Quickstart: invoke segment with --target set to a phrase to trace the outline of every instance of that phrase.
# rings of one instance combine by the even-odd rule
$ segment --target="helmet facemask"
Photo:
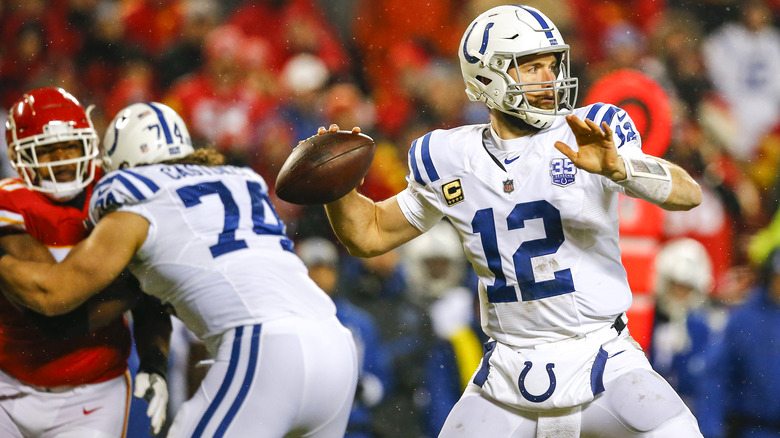
[[[506,54],[503,62],[500,57],[494,56],[495,62],[502,64],[509,64],[507,71],[503,72],[507,85],[507,89],[504,95],[503,105],[496,109],[522,119],[534,126],[533,120],[529,121],[526,114],[530,113],[547,118],[572,113],[577,95],[577,79],[569,77],[569,61],[568,50],[554,54],[557,60],[557,68],[556,79],[551,81],[529,82],[516,81],[508,74],[508,70],[521,64],[523,57],[516,54]],[[545,90],[552,90],[555,105],[550,110],[537,107],[531,104],[526,93],[534,93]]]
[[[98,137],[89,117],[90,108],[86,111],[89,128],[74,128],[74,122],[66,121],[52,121],[43,126],[43,133],[21,138],[17,138],[17,130],[12,116],[8,121],[8,130],[10,134],[10,142],[8,148],[9,162],[30,189],[44,193],[49,197],[58,201],[66,201],[74,198],[95,179],[95,168],[94,161],[98,155]],[[76,141],[81,144],[81,152],[78,157],[49,161],[39,159],[39,152],[44,147],[59,143],[71,142]],[[57,181],[55,174],[58,167],[75,165],[75,177],[70,181]],[[46,172],[40,171],[46,168]]]

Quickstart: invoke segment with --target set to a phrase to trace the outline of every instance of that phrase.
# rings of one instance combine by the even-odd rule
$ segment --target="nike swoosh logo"
[[[504,163],[508,165],[517,160],[520,157],[516,157],[512,159],[508,159],[508,158],[504,160]]]
[[[83,413],[84,415],[88,415],[102,408],[103,407],[99,407],[89,410],[85,409],[87,408],[83,408]]]
[[[627,114],[627,112],[624,112],[621,116],[619,113],[618,118],[619,122],[620,121],[624,120]]]

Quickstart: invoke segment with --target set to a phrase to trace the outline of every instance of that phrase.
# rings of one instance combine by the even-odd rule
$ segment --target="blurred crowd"
[[[5,109],[27,89],[60,85],[86,105],[94,105],[92,118],[99,133],[120,108],[138,101],[160,101],[174,108],[185,120],[198,147],[216,147],[234,164],[251,166],[273,186],[279,168],[297,142],[316,133],[317,127],[335,123],[346,129],[358,126],[377,141],[375,161],[360,191],[375,200],[390,197],[405,186],[407,152],[412,140],[431,130],[488,121],[486,108],[453,91],[464,88],[455,51],[466,26],[478,13],[503,2],[492,0],[125,0],[5,0],[0,3],[0,98]],[[703,186],[703,204],[689,212],[666,212],[630,198],[621,199],[621,244],[636,304],[629,313],[629,326],[661,372],[687,398],[707,437],[735,436],[737,428],[753,428],[754,436],[780,436],[780,335],[780,258],[774,250],[780,243],[780,0],[527,0],[523,3],[539,8],[558,24],[572,52],[572,75],[579,78],[579,106],[595,102],[597,84],[610,74],[632,68],[661,86],[669,98],[670,138],[653,151],[682,165]],[[277,199],[275,203],[312,274],[326,291],[338,297],[339,314],[356,333],[361,347],[363,373],[349,437],[434,436],[479,361],[483,338],[475,311],[476,284],[471,274],[446,228],[429,239],[374,259],[353,259],[336,244],[321,207],[294,206]],[[171,360],[194,363],[198,347],[184,334]],[[661,261],[670,245],[682,243],[671,260]],[[184,379],[180,385],[181,396],[194,385]],[[631,114],[640,128],[648,122]],[[2,176],[15,175],[5,163]],[[678,269],[689,257],[691,269]]]

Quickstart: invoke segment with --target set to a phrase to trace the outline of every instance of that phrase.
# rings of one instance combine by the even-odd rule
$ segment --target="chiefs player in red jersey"
[[[99,437],[114,438],[124,436],[127,427],[130,387],[127,361],[131,346],[130,330],[122,314],[133,308],[134,332],[141,365],[136,381],[136,395],[148,398],[153,433],[157,433],[164,422],[167,397],[165,380],[170,322],[159,303],[151,302],[138,290],[137,283],[128,273],[80,308],[67,314],[48,317],[18,307],[0,295],[0,437]],[[87,219],[89,200],[100,172],[96,159],[98,152],[98,137],[87,112],[71,94],[60,88],[40,88],[27,93],[10,108],[6,129],[9,160],[21,177],[0,180],[0,249],[30,260],[60,260],[89,233]]]

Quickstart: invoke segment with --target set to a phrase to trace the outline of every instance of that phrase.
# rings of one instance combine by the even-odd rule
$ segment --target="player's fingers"
[[[571,149],[571,148],[563,142],[557,141],[553,144],[557,149],[573,162],[576,162],[577,157],[578,153]]]
[[[353,133],[359,133],[361,132],[361,128],[356,126],[357,127],[353,127],[352,130]]]
[[[134,396],[138,398],[143,398],[150,386],[149,375],[145,373],[140,373],[136,376],[135,383]]]
[[[323,134],[327,131],[325,127],[322,126],[318,128],[317,134],[319,135]]]
[[[575,135],[589,131],[588,126],[580,119],[575,115],[569,115],[565,117],[567,123],[572,130]]]
[[[331,132],[335,132],[339,130],[339,126],[336,124],[331,124],[329,128],[330,133]]]
[[[589,119],[586,119],[585,122],[591,132],[595,133],[595,134],[603,136],[605,134],[599,125]]]
[[[605,134],[608,138],[612,138],[613,136],[613,132],[611,129],[611,128],[607,122],[602,122],[602,127],[605,133]]]

